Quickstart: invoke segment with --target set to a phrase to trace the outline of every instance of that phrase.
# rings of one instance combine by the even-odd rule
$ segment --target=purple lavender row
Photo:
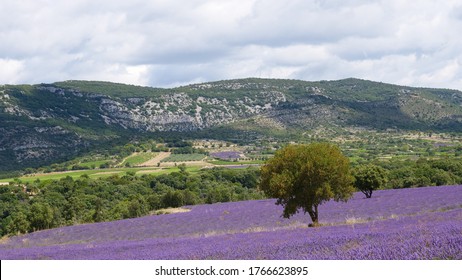
[[[41,231],[12,238],[5,245],[0,244],[0,249],[4,246],[16,247],[31,246],[45,246],[51,242],[58,244],[97,242],[116,240],[138,240],[150,238],[232,233],[258,228],[266,230],[271,230],[275,228],[305,225],[310,222],[308,215],[299,214],[289,219],[281,218],[282,207],[275,205],[275,200],[259,200],[255,201],[249,201],[193,206],[191,212],[171,215],[149,216],[133,219],[93,224],[88,224]],[[391,190],[377,191],[371,199],[365,199],[361,193],[357,193],[346,203],[329,202],[320,206],[320,222],[326,224],[334,224],[350,222],[365,222],[375,220],[385,219],[396,216],[414,215],[445,208],[458,207],[462,205],[462,186],[444,186],[413,189]]]
[[[0,258],[5,259],[159,259],[353,259],[357,260],[364,259],[462,259],[462,208],[445,212],[431,213],[397,219],[391,219],[373,223],[287,230],[280,230],[269,232],[229,234],[220,236],[202,237],[162,238],[137,241],[118,241],[92,244],[80,244],[14,249],[5,250],[0,252]]]
[[[241,153],[239,152],[231,151],[228,151],[224,152],[218,152],[210,153],[210,156],[221,159],[225,160],[236,159],[240,158],[241,157]]]

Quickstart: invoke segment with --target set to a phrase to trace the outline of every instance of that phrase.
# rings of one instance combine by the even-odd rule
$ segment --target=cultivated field
[[[105,223],[81,225],[42,231],[2,240],[0,246],[0,259],[399,259],[462,259],[462,186],[445,186],[408,189],[375,191],[371,199],[367,199],[359,192],[347,203],[329,202],[320,206],[320,221],[324,226],[308,229],[309,215],[299,214],[290,219],[281,219],[282,208],[274,204],[274,200],[249,201],[192,206],[189,212],[152,216]]]

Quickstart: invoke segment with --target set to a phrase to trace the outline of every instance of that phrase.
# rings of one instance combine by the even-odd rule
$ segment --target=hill
[[[377,191],[374,197],[366,199],[359,192],[347,203],[329,202],[320,206],[320,222],[324,225],[317,228],[307,228],[309,217],[299,214],[289,220],[281,218],[282,208],[274,204],[275,200],[258,200],[194,206],[188,207],[190,211],[182,213],[144,217],[104,223],[86,224],[36,232],[3,240],[0,244],[0,259],[398,259],[462,259],[462,209],[460,203],[462,199],[462,186],[442,186],[421,188]]]
[[[170,89],[162,89],[93,81],[69,81],[50,84],[28,85],[5,85],[0,87],[0,171],[14,170],[67,160],[96,148],[124,144],[135,138],[163,137],[224,139],[230,141],[253,141],[257,139],[281,139],[290,140],[315,136],[322,132],[333,132],[347,135],[358,129],[364,130],[383,131],[389,129],[411,131],[461,133],[462,129],[462,92],[456,90],[415,88],[354,79],[312,82],[293,80],[263,79],[241,79],[197,84]]]

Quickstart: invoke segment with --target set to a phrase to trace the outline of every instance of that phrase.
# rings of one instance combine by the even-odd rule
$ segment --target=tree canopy
[[[283,217],[288,218],[296,213],[301,209],[310,215],[314,226],[318,224],[318,206],[324,202],[333,199],[336,201],[347,201],[351,196],[354,190],[352,185],[353,179],[350,173],[349,160],[345,157],[337,146],[327,143],[314,143],[306,145],[289,145],[279,151],[262,167],[259,187],[269,196],[277,199],[277,204],[284,206]]]
[[[359,189],[363,193],[365,194],[366,198],[371,198],[373,191],[378,189],[385,185],[387,181],[387,177],[386,172],[382,167],[371,164],[359,166],[353,170],[353,174],[355,178],[355,184],[354,182],[355,187]]]

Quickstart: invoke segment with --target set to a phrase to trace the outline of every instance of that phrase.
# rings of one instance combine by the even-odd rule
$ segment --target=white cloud
[[[102,80],[156,86],[171,86],[203,81],[248,77],[296,78],[307,80],[334,79],[353,77],[419,86],[434,86],[462,89],[462,70],[460,66],[462,42],[459,32],[462,28],[462,6],[458,0],[438,1],[428,0],[416,1],[388,0],[297,0],[288,1],[268,0],[192,0],[188,1],[146,0],[123,1],[119,0],[92,1],[88,0],[61,1],[41,0],[0,1],[0,10],[5,11],[0,28],[0,83],[36,83],[72,79]]]
[[[20,60],[4,59],[0,58],[0,78],[1,76],[0,84],[13,84],[20,83],[21,81],[21,73],[23,70],[23,64]]]

